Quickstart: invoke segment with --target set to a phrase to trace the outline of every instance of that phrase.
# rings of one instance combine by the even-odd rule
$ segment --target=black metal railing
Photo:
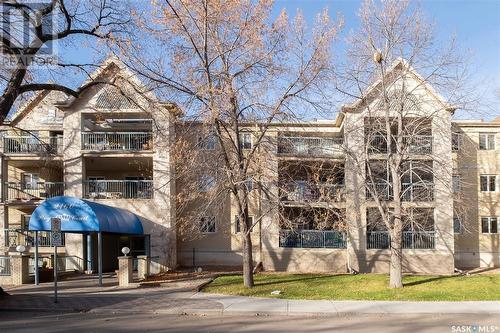
[[[403,231],[402,236],[402,245],[403,249],[435,249],[435,231]],[[372,231],[367,233],[367,249],[386,249],[390,248],[390,237],[389,232],[385,231]]]
[[[285,230],[281,229],[279,233],[279,247],[296,248],[346,248],[346,234],[340,231],[326,230]]]

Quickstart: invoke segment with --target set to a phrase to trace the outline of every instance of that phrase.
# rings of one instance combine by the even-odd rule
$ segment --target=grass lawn
[[[500,274],[489,274],[465,276],[404,276],[404,288],[399,290],[388,289],[388,275],[367,274],[351,275],[294,274],[278,273],[262,273],[255,275],[255,287],[250,289],[243,286],[241,275],[220,276],[202,290],[205,292],[232,295],[270,297],[289,299],[331,300],[404,300],[427,301],[455,301],[478,300],[500,300]],[[283,294],[274,296],[269,293],[274,290],[281,290]]]

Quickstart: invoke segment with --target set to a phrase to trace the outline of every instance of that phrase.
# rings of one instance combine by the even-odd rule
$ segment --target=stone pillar
[[[122,257],[118,257],[119,265],[118,275],[119,285],[121,287],[126,287],[130,285],[133,281],[133,275],[132,271],[133,267],[133,258],[130,256],[120,256]]]
[[[12,279],[12,285],[20,285],[29,283],[29,274],[28,265],[30,256],[27,254],[23,255],[11,255],[11,265],[12,269],[11,273]]]
[[[143,279],[147,278],[150,274],[149,269],[150,263],[150,259],[149,257],[145,255],[140,255],[142,256],[137,256],[138,262],[138,277],[139,279]]]

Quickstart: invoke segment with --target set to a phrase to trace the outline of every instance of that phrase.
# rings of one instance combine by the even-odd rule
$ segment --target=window
[[[240,136],[240,147],[243,149],[251,149],[252,147],[252,140],[251,133],[241,133]]]
[[[214,188],[215,184],[215,178],[211,175],[205,174],[203,174],[199,176],[198,183],[198,191],[201,192],[207,192]]]
[[[481,219],[481,223],[482,233],[485,234],[494,234],[498,233],[498,221],[497,217],[482,217]]]
[[[39,175],[35,173],[23,173],[22,176],[22,184],[23,189],[36,189],[39,181]]]
[[[459,151],[461,147],[461,146],[462,137],[460,133],[452,133],[452,151]]]
[[[480,175],[480,191],[485,192],[492,192],[496,191],[496,180],[497,176],[495,175]]]
[[[216,148],[217,143],[217,139],[216,135],[212,132],[205,136],[206,137],[200,136],[198,139],[198,148],[204,150],[215,150]]]
[[[495,148],[495,134],[491,133],[480,133],[479,136],[479,149],[482,150],[494,150]]]
[[[98,194],[105,193],[106,191],[106,186],[105,177],[101,176],[92,176],[88,177],[88,186],[89,194],[93,195],[93,196]]]
[[[247,191],[250,192],[253,190],[253,180],[254,179],[251,178],[247,179],[246,183]]]
[[[452,178],[452,189],[453,193],[459,193],[461,189],[461,183],[460,176],[458,175],[453,175]]]
[[[215,216],[205,216],[200,218],[200,232],[203,233],[215,233],[216,231],[216,220]]]
[[[236,214],[235,219],[235,231],[236,233],[240,233],[241,231],[241,227],[239,219],[239,218]],[[248,224],[253,226],[254,220],[253,216],[248,216]],[[253,228],[252,226],[251,232],[253,232]]]
[[[454,233],[457,234],[461,234],[463,231],[463,227],[461,219],[457,216],[454,216],[453,219],[453,225]]]

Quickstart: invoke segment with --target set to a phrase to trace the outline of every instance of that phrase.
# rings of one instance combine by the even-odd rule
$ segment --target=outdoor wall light
[[[26,251],[26,247],[23,245],[19,245],[16,247],[16,251],[20,253],[21,254],[25,252]]]
[[[126,256],[130,253],[130,249],[127,247],[123,247],[121,250],[122,253]]]

